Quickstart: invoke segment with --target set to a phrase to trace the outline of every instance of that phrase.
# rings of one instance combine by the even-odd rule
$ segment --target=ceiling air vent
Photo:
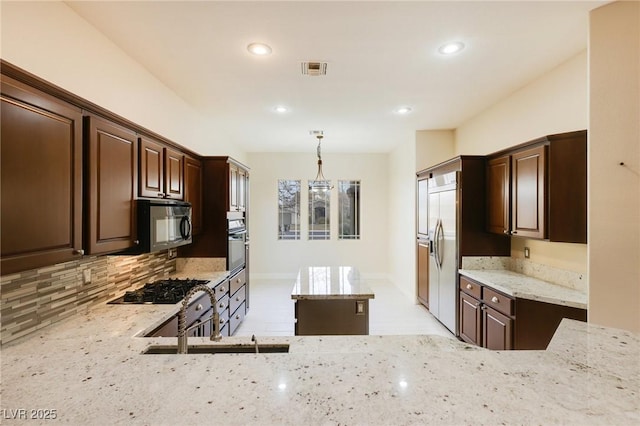
[[[302,74],[305,75],[315,76],[326,75],[327,66],[327,62],[302,62]]]

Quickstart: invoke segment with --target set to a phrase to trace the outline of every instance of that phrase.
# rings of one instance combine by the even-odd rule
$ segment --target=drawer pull
[[[235,300],[238,301],[240,301],[240,297],[238,295]]]
[[[219,322],[221,325],[225,323],[225,320],[222,318],[220,318]]]
[[[202,304],[198,304],[195,309],[197,311],[201,311],[203,309],[203,305]]]
[[[226,288],[223,286],[219,288],[219,290],[221,293],[225,293],[226,292]]]
[[[466,288],[470,290],[471,288],[472,290],[472,285],[470,284],[468,284],[467,283]]]
[[[219,306],[220,309],[224,309],[225,308],[225,304],[224,303],[220,303]]]
[[[242,280],[238,277],[236,280],[237,283],[240,283],[241,281]]]
[[[235,319],[238,320],[240,319],[240,315],[239,314],[235,316]]]
[[[499,299],[495,296],[493,296],[491,300],[494,303],[499,303]]]

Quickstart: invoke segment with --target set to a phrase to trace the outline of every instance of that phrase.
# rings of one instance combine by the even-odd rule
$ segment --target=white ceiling
[[[397,142],[413,135],[416,130],[453,128],[539,76],[587,48],[588,12],[606,2],[437,2],[433,1],[387,2],[300,1],[286,2],[203,1],[189,2],[144,1],[140,2],[66,2],[69,6],[202,114],[234,143],[249,152],[313,152],[316,140],[308,130],[324,130],[323,152],[389,152]],[[301,61],[328,61],[327,75],[319,77],[302,76]],[[467,46],[462,52],[447,58],[437,53],[438,47],[448,41],[462,41]],[[274,51],[269,57],[253,57],[245,48],[251,42],[267,42]],[[412,113],[400,117],[393,109],[405,105],[412,107]],[[273,110],[276,105],[286,105],[291,111],[279,115]]]

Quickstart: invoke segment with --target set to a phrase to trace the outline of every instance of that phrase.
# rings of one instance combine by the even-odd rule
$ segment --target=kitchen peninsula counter
[[[127,424],[164,425],[221,423],[230,425],[337,424],[636,424],[640,423],[640,335],[564,320],[547,351],[492,352],[440,336],[352,336],[258,337],[261,343],[290,343],[289,354],[141,355],[149,344],[176,344],[176,338],[134,338],[173,308],[160,305],[104,305],[2,347],[2,410],[4,424],[80,424],[84,425]],[[55,410],[56,420],[7,419],[23,408],[29,417],[31,410]],[[230,337],[220,343],[250,343],[248,338]],[[189,344],[212,343],[207,338],[190,338]]]
[[[559,305],[582,309],[587,309],[588,299],[585,292],[555,284],[516,272],[500,269],[491,270],[481,269],[460,269],[459,273],[484,285],[492,288],[512,297],[549,303]]]

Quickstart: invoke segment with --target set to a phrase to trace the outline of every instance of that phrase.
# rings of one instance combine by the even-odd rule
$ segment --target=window
[[[283,240],[300,240],[300,198],[301,180],[278,180],[278,239]]]
[[[339,180],[338,185],[339,196],[338,203],[339,220],[338,222],[339,232],[338,239],[360,239],[360,181],[355,181]]]
[[[330,240],[330,222],[329,218],[330,204],[330,190],[326,190],[313,188],[309,187],[309,240]]]

